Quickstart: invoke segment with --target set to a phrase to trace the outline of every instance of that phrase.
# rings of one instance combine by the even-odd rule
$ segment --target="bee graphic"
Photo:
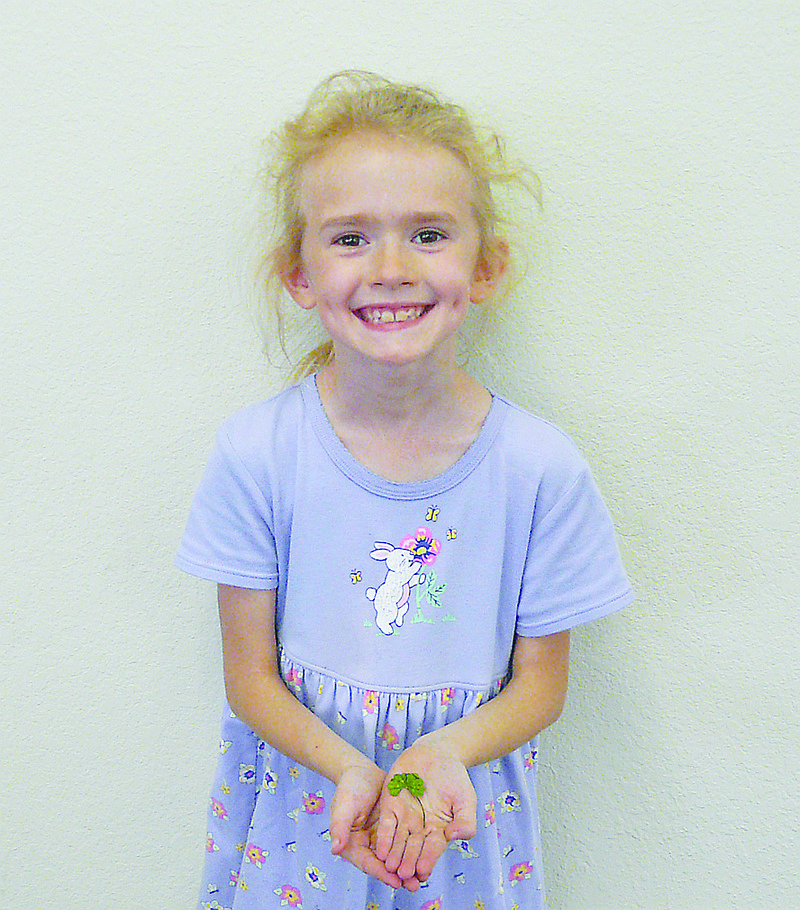
[[[426,521],[430,521],[434,522],[438,520],[440,510],[438,506],[429,506],[426,515]]]
[[[457,537],[457,530],[454,528],[449,528],[446,536],[448,540],[455,540]]]
[[[353,569],[350,574],[351,580],[354,585],[362,581],[362,574],[360,570]]]

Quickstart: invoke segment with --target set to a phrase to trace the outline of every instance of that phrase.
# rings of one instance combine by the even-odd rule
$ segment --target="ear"
[[[508,242],[501,238],[493,238],[487,242],[486,247],[479,255],[473,279],[471,297],[472,302],[479,303],[492,296],[499,286],[508,269],[510,254],[510,248]]]
[[[316,299],[311,288],[303,263],[298,263],[281,273],[281,280],[294,301],[303,309],[312,309],[316,304]]]

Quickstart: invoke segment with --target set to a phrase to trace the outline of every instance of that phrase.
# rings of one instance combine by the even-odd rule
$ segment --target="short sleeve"
[[[177,567],[193,575],[219,583],[259,590],[271,590],[278,586],[277,558],[268,485],[265,476],[257,480],[234,449],[224,425],[218,434],[216,444],[192,504],[187,524],[176,558]]]
[[[534,517],[522,581],[516,631],[523,636],[542,636],[552,634],[609,614],[627,605],[632,599],[632,592],[622,564],[610,516],[589,470],[586,466],[567,489],[543,515]]]

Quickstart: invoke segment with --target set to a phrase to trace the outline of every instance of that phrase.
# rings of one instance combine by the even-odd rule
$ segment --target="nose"
[[[377,244],[371,259],[371,266],[370,283],[377,287],[395,288],[414,285],[416,278],[412,257],[401,241],[393,238],[386,238]]]

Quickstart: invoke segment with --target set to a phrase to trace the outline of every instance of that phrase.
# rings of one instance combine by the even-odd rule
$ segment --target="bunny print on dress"
[[[409,607],[410,588],[425,581],[425,575],[418,575],[421,565],[410,550],[384,542],[376,542],[370,555],[373,559],[386,562],[387,569],[385,580],[377,589],[371,587],[366,590],[366,597],[374,603],[376,614],[376,624],[382,633],[388,636],[394,633],[393,624],[399,629]]]

